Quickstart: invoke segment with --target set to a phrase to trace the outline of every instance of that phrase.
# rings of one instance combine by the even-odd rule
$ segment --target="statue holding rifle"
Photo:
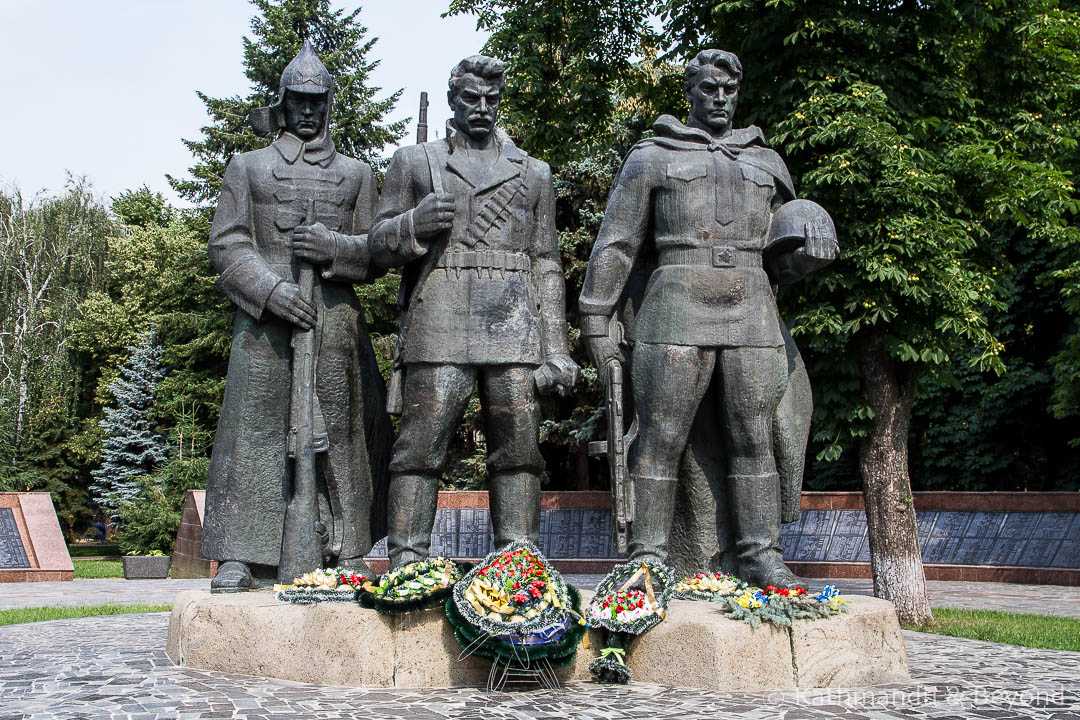
[[[258,133],[279,133],[270,147],[234,156],[227,167],[209,241],[209,256],[219,274],[218,286],[237,306],[226,389],[208,476],[202,553],[220,564],[211,589],[217,592],[244,591],[256,578],[289,581],[294,575],[325,565],[343,566],[371,575],[362,558],[385,529],[386,466],[393,434],[385,408],[385,392],[353,283],[370,281],[383,273],[372,263],[366,235],[377,204],[377,190],[370,166],[337,153],[328,129],[334,93],[330,76],[307,41],[282,74],[277,103],[252,111],[249,120]]]
[[[734,53],[706,49],[687,65],[685,91],[692,108],[686,124],[666,114],[653,124],[654,136],[638,143],[629,153],[611,191],[601,229],[592,252],[579,303],[582,332],[597,368],[615,385],[626,362],[637,423],[625,459],[629,493],[617,493],[616,510],[626,507],[630,558],[667,563],[674,547],[694,546],[690,563],[682,556],[675,565],[711,564],[759,586],[787,586],[802,583],[783,562],[780,544],[781,521],[796,520],[811,402],[804,367],[776,309],[775,286],[796,281],[830,263],[838,254],[835,230],[827,213],[817,204],[797,199],[786,165],[755,126],[736,129],[732,124],[743,68]],[[608,453],[618,468],[620,450],[609,440]],[[620,342],[620,319],[626,317],[628,342]],[[675,517],[680,495],[685,517]],[[609,409],[622,393],[609,393]],[[616,440],[623,430],[619,422],[613,431]]]

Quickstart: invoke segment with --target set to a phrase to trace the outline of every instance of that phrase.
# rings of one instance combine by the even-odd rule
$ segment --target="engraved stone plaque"
[[[798,546],[792,559],[799,561],[823,561],[825,558],[827,545],[830,537],[826,535],[802,535],[799,539]]]
[[[1056,567],[1080,569],[1080,542],[1069,540],[1061,543],[1060,547],[1051,566]]]
[[[946,562],[969,565],[986,564],[991,544],[986,538],[964,538],[960,543],[952,560],[943,560]]]
[[[972,514],[964,535],[968,538],[982,538],[991,539],[996,538],[1005,518],[1005,513],[996,512],[998,513],[977,512]]]
[[[1003,538],[999,538],[991,548],[988,558],[988,562],[993,565],[1017,565],[1025,543],[1023,539]]]
[[[1060,541],[1034,538],[1027,542],[1019,558],[1017,564],[1021,566],[1036,567],[1050,567],[1060,546]]]
[[[13,510],[9,508],[0,508],[0,569],[13,569],[30,568],[30,563],[15,521]]]
[[[931,535],[934,537],[950,538],[962,537],[970,515],[969,513],[961,512],[940,512],[934,526]]]
[[[1038,524],[1032,535],[1033,538],[1039,538],[1053,540],[1058,540],[1063,538],[1072,519],[1071,515],[1067,513],[1041,513],[1039,519]]]
[[[449,557],[458,556],[456,542],[458,535],[457,529],[458,521],[458,511],[454,509],[441,509],[436,511],[436,519],[433,527],[430,550],[431,556],[440,556]]]
[[[826,559],[835,562],[856,562],[864,539],[863,535],[837,535],[832,538],[828,548]]]
[[[1032,536],[1032,533],[1038,522],[1039,514],[1030,512],[1009,512],[1006,517],[998,536],[1002,538],[1021,539],[1026,539]]]

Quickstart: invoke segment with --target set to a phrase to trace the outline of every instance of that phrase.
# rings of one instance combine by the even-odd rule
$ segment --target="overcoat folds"
[[[221,290],[237,305],[225,396],[209,472],[202,550],[205,557],[275,566],[279,563],[286,502],[291,493],[292,471],[286,448],[289,421],[292,325],[266,311],[266,303],[278,282],[294,280],[297,261],[292,257],[291,231],[304,223],[309,199],[315,198],[316,220],[337,233],[337,253],[331,264],[317,271],[313,297],[318,316],[316,328],[316,398],[329,442],[329,452],[317,454],[321,520],[329,534],[327,557],[360,558],[385,531],[387,464],[394,436],[385,408],[385,388],[378,370],[361,306],[352,283],[370,281],[382,273],[370,264],[366,236],[377,203],[377,191],[370,166],[337,153],[328,138],[306,144],[286,132],[269,147],[234,157],[227,168],[208,248]]]

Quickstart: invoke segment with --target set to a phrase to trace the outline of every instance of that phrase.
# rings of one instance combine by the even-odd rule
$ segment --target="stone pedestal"
[[[179,594],[172,611],[166,654],[175,663],[189,667],[326,685],[372,687],[420,687],[485,686],[491,661],[473,657],[458,661],[462,652],[441,609],[396,616],[382,615],[350,603],[328,603],[303,606],[280,603],[267,591],[214,596],[201,590]],[[714,604],[673,600],[666,621],[633,642],[628,658],[636,681],[719,691],[756,691],[820,687],[846,687],[906,682],[909,678],[905,648],[895,613],[890,602],[852,595],[847,613],[827,620],[797,622],[791,629],[764,624],[757,627],[724,618]],[[601,631],[591,630],[591,650],[580,649],[572,666],[558,672],[562,682],[591,681],[587,666],[604,644]]]

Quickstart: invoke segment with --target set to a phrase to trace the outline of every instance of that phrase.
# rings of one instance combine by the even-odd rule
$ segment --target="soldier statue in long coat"
[[[391,462],[390,507],[388,548],[392,569],[427,556],[436,509],[438,485],[450,441],[476,383],[483,408],[492,521],[496,547],[519,538],[539,542],[539,474],[545,467],[538,446],[540,412],[535,390],[565,392],[577,381],[578,367],[570,358],[566,333],[564,283],[554,224],[554,197],[550,167],[520,151],[494,123],[505,79],[501,61],[475,55],[460,62],[450,75],[448,98],[454,113],[443,139],[398,149],[388,170],[371,239],[378,263],[403,266],[400,364],[404,371],[402,418]]]
[[[218,286],[237,306],[225,395],[208,476],[202,554],[221,563],[211,589],[220,592],[247,589],[255,577],[274,577],[281,558],[284,520],[294,474],[286,452],[290,427],[291,339],[295,328],[314,329],[314,434],[319,517],[310,519],[318,529],[326,562],[367,571],[362,558],[385,528],[386,464],[392,444],[392,428],[385,410],[385,391],[353,284],[372,280],[383,272],[372,265],[366,236],[377,202],[377,187],[369,165],[336,152],[329,130],[333,94],[331,77],[308,43],[282,73],[277,103],[254,111],[249,119],[259,133],[281,132],[270,147],[234,156],[227,167],[209,241],[209,256],[219,275]],[[310,303],[303,297],[296,282],[300,262],[312,263],[316,269]]]
[[[652,126],[656,135],[637,144],[628,155],[611,192],[579,300],[582,331],[598,369],[614,360],[630,362],[633,400],[640,428],[627,457],[635,509],[629,540],[631,558],[667,562],[672,541],[689,542],[672,534],[677,492],[695,471],[717,474],[683,507],[689,515],[711,508],[717,515],[697,521],[698,531],[710,524],[715,557],[752,584],[784,586],[801,582],[783,563],[780,542],[783,494],[793,483],[781,481],[778,464],[797,474],[792,505],[796,516],[810,406],[809,390],[798,354],[778,315],[773,285],[797,280],[831,261],[838,253],[832,222],[821,207],[795,198],[787,167],[756,127],[733,129],[732,120],[743,69],[736,55],[722,50],[705,50],[686,68],[686,95],[692,106],[687,124],[665,114]],[[627,333],[634,344],[631,357],[625,357],[611,323],[625,297],[634,267],[647,254],[653,263]],[[726,468],[702,461],[719,447]]]

